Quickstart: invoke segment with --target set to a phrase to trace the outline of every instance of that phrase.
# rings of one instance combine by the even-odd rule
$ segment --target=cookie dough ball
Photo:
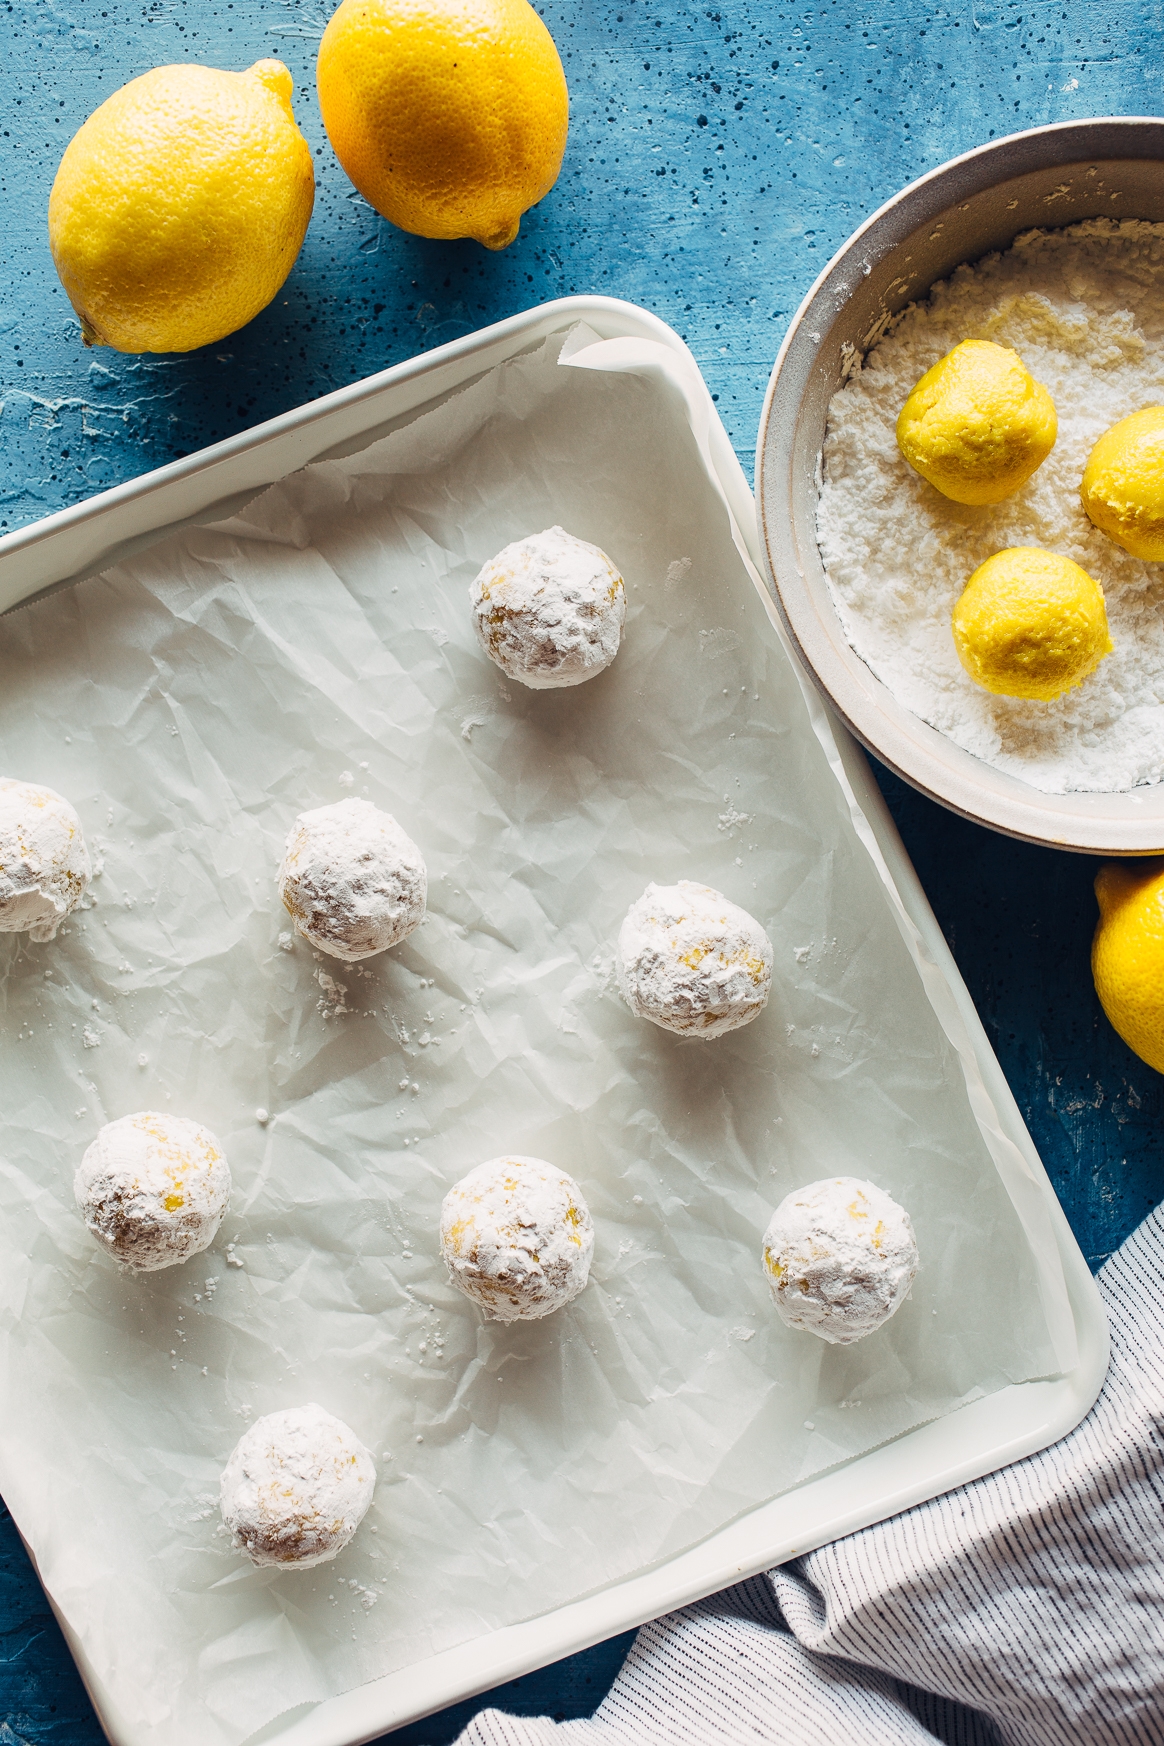
[[[1164,406],[1153,406],[1135,413],[1115,424],[1101,436],[1088,458],[1081,485],[1081,502],[1092,523],[1135,557],[1151,561],[1164,561]]]
[[[508,545],[482,568],[470,589],[478,637],[486,653],[511,678],[535,690],[576,685],[604,670],[617,655],[626,608],[624,580],[602,550],[556,526]]]
[[[831,1344],[847,1345],[866,1337],[890,1319],[907,1297],[919,1264],[912,1224],[906,1212],[874,1184],[848,1176],[818,1181],[788,1195],[776,1209],[763,1240],[762,1261],[779,1314],[789,1327],[814,1334]]]
[[[313,1403],[261,1417],[240,1439],[222,1471],[220,1486],[220,1510],[235,1549],[245,1551],[255,1565],[310,1568],[334,1558],[352,1539],[372,1500],[377,1473],[371,1455],[346,1424]]]
[[[742,1027],[759,1015],[769,998],[774,950],[764,929],[752,916],[710,887],[684,880],[668,887],[651,884],[628,912],[618,935],[616,973],[620,991],[633,1013],[677,1034],[710,1039]]]
[[[225,1212],[231,1190],[230,1169],[214,1136],[198,1123],[176,1115],[142,1112],[121,1118],[103,1127],[85,1153],[74,1179],[75,1198],[91,1233],[113,1258],[140,1272],[156,1271],[183,1262],[211,1245]]]
[[[1102,587],[1071,559],[1038,548],[1007,548],[991,556],[973,572],[952,613],[952,629],[959,660],[972,679],[992,694],[1052,701],[1087,678],[1113,649]]]
[[[27,932],[36,943],[52,940],[61,922],[79,903],[93,874],[78,815],[69,802],[50,788],[0,777],[0,933]]]
[[[967,340],[960,343],[920,378],[904,405],[895,428],[899,447],[909,465],[946,497],[958,503],[977,506],[995,504],[1017,491],[1047,458],[1057,438],[1057,417],[1051,394],[1031,376],[1015,352],[989,341]]]
[[[300,814],[289,834],[277,881],[280,895],[299,932],[321,951],[350,963],[364,959],[396,945],[409,936],[425,917],[428,875],[421,851],[392,817],[364,799],[350,798]]]
[[[507,1155],[484,1163],[469,1173],[448,1192],[442,1206],[440,1229],[441,1250],[453,1283],[484,1310],[487,1317],[504,1322],[539,1319],[566,1305],[586,1287],[595,1242],[592,1220],[577,1183],[563,1171],[537,1158]]]

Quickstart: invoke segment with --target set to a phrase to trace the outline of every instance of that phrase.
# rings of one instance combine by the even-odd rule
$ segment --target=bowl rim
[[[800,397],[823,339],[847,301],[855,268],[864,277],[871,261],[884,262],[900,244],[965,201],[1026,174],[1101,160],[1164,163],[1164,117],[1127,115],[1053,123],[1007,135],[962,152],[909,182],[867,216],[825,265],[804,296],[785,333],[770,376],[759,425],[755,464],[755,495],[758,530],[766,580],[782,622],[811,680],[850,732],[882,762],[923,794],[971,821],[1023,841],[1094,855],[1147,855],[1164,851],[1164,782],[1128,792],[1048,794],[966,752],[897,701],[846,640],[834,607],[826,629],[796,550],[790,485],[792,432],[800,410]],[[1113,818],[1100,809],[1111,801],[1126,802],[1127,817]],[[913,294],[913,301],[924,297],[938,276]]]

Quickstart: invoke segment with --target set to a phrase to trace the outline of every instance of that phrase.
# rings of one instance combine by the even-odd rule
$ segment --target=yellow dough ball
[[[977,507],[998,503],[1018,490],[1045,460],[1056,440],[1057,418],[1050,392],[1034,380],[1014,351],[987,341],[969,340],[960,343],[920,378],[904,405],[895,429],[899,446],[908,464],[948,499]]]
[[[1051,701],[1086,678],[1112,649],[1102,589],[1086,571],[1067,558],[1036,548],[1010,548],[990,557],[974,571],[953,611],[953,632],[959,658],[973,680],[994,694]]]
[[[1136,558],[1164,562],[1164,407],[1154,406],[1130,415],[1107,430],[1094,447],[1086,465],[1081,486],[1081,499],[1086,513],[1094,525]]]

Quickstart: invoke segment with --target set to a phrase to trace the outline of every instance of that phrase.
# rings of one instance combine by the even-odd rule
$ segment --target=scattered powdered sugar
[[[721,833],[732,832],[736,827],[751,823],[754,815],[737,810],[733,803],[725,796],[726,807],[724,812],[719,814],[717,828]]]
[[[823,456],[824,478],[817,514],[818,543],[848,641],[899,701],[968,752],[1048,793],[1120,791],[1164,779],[1164,566],[1132,558],[1091,524],[1079,503],[1079,485],[1090,450],[1106,428],[1133,412],[1164,400],[1164,224],[1093,219],[1059,231],[1028,231],[1006,252],[960,268],[899,318],[832,399]],[[1055,400],[1059,432],[1053,452],[1023,488],[1000,505],[972,509],[945,499],[908,467],[895,442],[896,418],[918,378],[961,340],[982,338],[1014,349]],[[1037,546],[1075,560],[1103,586],[1115,650],[1081,686],[1050,702],[993,696],[974,684],[957,659],[951,628],[951,610],[973,571],[991,554],[1013,546]]]
[[[791,1327],[814,1334],[831,1344],[851,1344],[881,1327],[907,1298],[919,1261],[911,1220],[902,1208],[874,1184],[850,1177],[820,1180],[786,1196],[777,1208],[763,1239],[763,1263],[780,1316]]]
[[[415,930],[424,917],[427,895],[427,872],[421,852],[393,817],[363,799],[351,798],[300,814],[291,830],[278,876],[279,893],[298,930],[321,951],[350,963],[395,946]]]
[[[617,940],[616,975],[619,990],[634,1014],[674,1033],[712,1039],[745,1025],[762,1011],[770,992],[774,949],[764,929],[752,916],[714,889],[684,879],[673,886],[650,885],[625,916]]]
[[[470,589],[477,635],[486,653],[510,677],[536,689],[573,686],[604,670],[617,655],[626,609],[624,580],[601,549],[555,526],[509,545],[483,566]]]
[[[231,1173],[216,1139],[203,1125],[179,1116],[146,1111],[126,1116],[104,1126],[86,1151],[74,1179],[75,1198],[91,1233],[110,1255],[137,1271],[155,1271],[180,1263],[209,1247],[223,1218],[231,1190]]]
[[[377,1475],[372,1456],[346,1424],[313,1403],[264,1416],[243,1434],[223,1469],[220,1485],[220,1508],[235,1549],[245,1551],[255,1565],[310,1568],[333,1558],[352,1539],[372,1500]]]
[[[535,1158],[515,1155],[496,1158],[478,1166],[451,1188],[442,1203],[440,1227],[441,1251],[453,1283],[491,1318],[502,1322],[541,1318],[564,1306],[585,1288],[594,1247],[594,1225],[578,1185],[567,1173]]]
[[[50,788],[0,777],[0,933],[28,932],[32,941],[39,943],[53,939],[61,922],[82,899],[93,873],[78,814],[69,802]]]
[[[320,997],[316,1004],[316,1009],[325,1019],[347,1015],[351,1010],[345,1002],[348,991],[347,985],[333,978],[320,967],[315,973],[316,979],[321,991]]]

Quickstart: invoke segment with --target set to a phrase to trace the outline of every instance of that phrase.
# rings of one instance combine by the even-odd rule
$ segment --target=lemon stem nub
[[[509,246],[516,238],[519,232],[520,222],[520,216],[491,234],[482,236],[477,239],[484,246],[493,251],[499,251]]]

